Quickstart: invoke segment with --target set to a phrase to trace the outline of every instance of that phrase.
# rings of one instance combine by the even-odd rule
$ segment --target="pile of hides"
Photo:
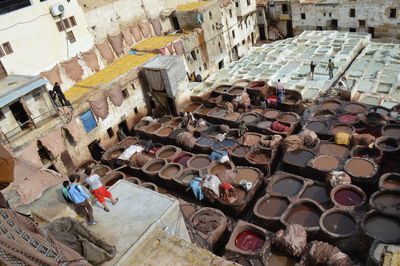
[[[224,103],[224,107],[227,111],[227,113],[232,113],[234,110],[234,108],[232,104],[233,103],[227,102]]]
[[[282,147],[284,151],[293,151],[299,149],[303,147],[303,141],[299,136],[295,135],[290,135],[292,136],[289,136],[282,141]]]
[[[294,257],[300,257],[306,247],[307,243],[307,233],[301,225],[295,224],[290,224],[285,230],[281,230],[277,231],[273,240],[273,244],[280,250]]]
[[[193,135],[187,132],[183,132],[179,134],[178,134],[176,139],[177,143],[183,147],[190,149],[191,149],[194,147],[196,140],[193,136]]]
[[[278,149],[282,141],[282,136],[278,135],[274,135],[270,138],[272,139],[261,140],[260,143],[262,147],[273,149],[275,150]]]
[[[143,167],[146,163],[152,159],[151,157],[142,153],[136,153],[132,155],[130,159],[130,166],[136,167],[139,168]]]
[[[248,96],[247,92],[244,91],[241,96],[243,104],[247,107],[250,106],[251,103],[249,95]]]
[[[132,145],[124,151],[124,152],[117,158],[121,160],[129,161],[132,155],[136,153],[141,153],[144,149],[144,147],[139,145]]]
[[[353,146],[358,145],[366,147],[371,147],[371,143],[372,145],[375,141],[375,137],[369,134],[353,134],[351,137],[351,143]]]
[[[312,241],[307,245],[306,250],[302,257],[301,262],[305,265],[313,265],[346,266],[350,266],[354,264],[347,254],[343,253],[340,249],[327,243],[318,241]]]
[[[308,129],[306,129],[299,133],[299,138],[303,140],[303,143],[304,147],[309,148],[313,148],[317,146],[320,142],[320,140],[315,132]]]
[[[351,177],[346,173],[342,171],[332,171],[332,172],[327,174],[326,178],[326,182],[330,184],[333,187],[335,187],[342,184],[351,184]]]
[[[285,132],[285,133],[289,131],[290,129],[289,127],[284,125],[281,123],[277,121],[274,121],[271,125],[271,129],[278,132]]]
[[[223,133],[228,133],[230,131],[230,127],[227,125],[220,125],[220,132]]]
[[[106,243],[106,242],[90,233],[88,230],[75,219],[68,217],[63,217],[52,222],[47,225],[44,229],[50,233],[56,240],[62,243],[78,253],[83,257],[88,260],[91,264],[98,265],[110,260],[116,255],[116,248]]]
[[[236,184],[237,183],[236,178],[236,176],[233,170],[224,170],[220,172],[219,171],[218,176],[222,183]]]

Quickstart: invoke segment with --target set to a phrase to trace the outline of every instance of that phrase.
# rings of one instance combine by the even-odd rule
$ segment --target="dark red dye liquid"
[[[253,232],[249,231],[245,231],[241,233],[240,233],[235,240],[235,246],[241,250],[255,252],[260,250],[263,246],[265,241],[263,236]]]
[[[335,201],[344,206],[354,206],[359,204],[362,202],[362,198],[360,194],[355,191],[351,189],[342,189],[338,191],[337,191],[334,196]]]

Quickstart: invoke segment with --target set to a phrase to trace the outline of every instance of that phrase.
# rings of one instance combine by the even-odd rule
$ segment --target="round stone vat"
[[[331,204],[330,197],[330,193],[329,188],[322,183],[312,182],[314,183],[311,183],[307,184],[304,190],[301,194],[300,198],[309,199],[313,200],[325,207]]]
[[[244,142],[243,144],[247,146],[252,146],[257,144],[262,139],[263,135],[256,133],[248,132],[244,134]]]
[[[264,129],[270,129],[272,124],[272,121],[268,120],[266,120],[264,121],[258,122],[256,126],[259,128]]]
[[[336,135],[338,133],[345,133],[351,135],[355,133],[355,129],[354,126],[348,124],[338,123],[331,126],[330,132],[334,135]]]
[[[298,224],[304,227],[307,232],[316,232],[320,230],[319,223],[320,217],[325,210],[316,202],[312,200],[308,199],[300,199],[291,203],[287,209],[284,213],[281,218],[282,223],[287,226],[291,224]]]
[[[253,81],[249,83],[246,87],[252,89],[260,89],[264,87],[265,86],[267,86],[267,83],[264,81]]]
[[[371,107],[367,109],[367,113],[371,113],[371,112],[380,114],[381,115],[386,117],[390,115],[391,110],[381,106],[374,106],[372,107]]]
[[[291,197],[297,196],[302,189],[303,189],[304,181],[294,176],[280,176],[272,180],[270,180],[269,189],[270,193],[278,195],[281,195]]]
[[[296,123],[301,118],[295,113],[289,112],[285,112],[283,113],[282,113],[278,116],[275,118],[279,121],[281,121],[291,123]]]
[[[318,119],[319,120],[328,120],[336,116],[336,113],[332,110],[326,109],[322,109],[324,110],[319,110],[314,114],[314,118]]]
[[[353,114],[342,114],[344,115],[340,115],[338,119],[340,123],[345,124],[355,124],[359,122],[359,119],[357,115]]]
[[[350,153],[350,150],[346,147],[345,146],[332,143],[320,143],[318,153],[321,155],[325,155],[334,156],[340,159],[343,159],[349,157]]]
[[[398,124],[388,124],[390,125],[386,125],[381,128],[381,132],[382,136],[385,136],[398,139],[400,138],[400,125]]]
[[[119,146],[123,147],[125,149],[129,148],[130,146],[134,145],[138,142],[138,138],[136,137],[128,137],[119,142]]]
[[[375,142],[375,147],[379,148],[384,153],[392,153],[396,152],[400,150],[400,139],[398,139],[390,137],[379,137]]]
[[[327,173],[339,168],[340,166],[340,161],[335,157],[327,155],[319,155],[310,161],[310,167],[319,171]]]
[[[400,219],[393,218],[377,212],[370,212],[365,215],[361,223],[361,226],[365,234],[374,239],[384,243],[395,244],[400,244]]]
[[[153,191],[158,192],[158,188],[157,185],[153,184],[155,183],[147,182],[143,182],[145,183],[141,183],[140,185],[145,188],[149,189]]]
[[[90,167],[91,168],[95,167],[98,163],[97,161],[93,160],[86,160],[81,162],[77,165],[79,165],[76,169],[75,171],[79,173],[83,172],[85,169]]]
[[[224,109],[219,107],[216,107],[214,108],[207,113],[208,116],[212,116],[217,118],[221,118],[225,116],[227,114],[227,110]]]
[[[281,113],[281,111],[274,109],[266,109],[262,114],[262,116],[270,120],[276,119]]]
[[[111,168],[105,165],[97,165],[93,167],[92,168],[93,172],[96,174],[97,174],[101,177],[105,176],[105,174],[111,171]]]
[[[118,145],[114,145],[114,146],[104,152],[101,159],[104,163],[109,164],[111,163],[111,161],[116,159],[124,152],[125,148]]]
[[[152,122],[145,120],[141,120],[134,126],[134,130],[136,131],[140,131],[144,132],[147,126],[151,124]]]
[[[226,230],[227,226],[227,219],[223,212],[217,209],[204,207],[200,209],[191,216],[189,220],[191,229],[194,234],[194,239],[196,244],[204,248],[212,250],[214,246],[220,239],[223,235]]]
[[[379,149],[375,147],[371,148],[362,146],[355,146],[351,151],[351,157],[356,158],[368,158],[372,160],[376,163],[379,164],[382,158],[382,151]]]
[[[102,183],[108,188],[115,184],[118,180],[125,179],[126,179],[126,175],[124,173],[117,171],[113,171],[108,173],[101,178]]]
[[[324,101],[320,106],[318,110],[336,110],[341,108],[342,106],[340,102],[339,101],[331,100],[326,100],[328,101]]]
[[[256,107],[250,110],[251,113],[261,114],[260,115],[264,112],[264,109],[260,107]]]
[[[136,177],[128,176],[130,177],[126,177],[125,180],[126,180],[137,185],[141,185],[141,183],[142,183],[140,179]]]
[[[363,104],[357,103],[350,103],[348,104],[344,107],[344,110],[349,113],[361,113],[365,111],[366,109],[366,108]]]
[[[167,163],[168,162],[164,159],[160,158],[155,158],[148,162],[142,167],[142,171],[151,177],[155,177],[158,173]]]
[[[213,91],[215,95],[219,95],[227,93],[232,86],[230,85],[221,85],[217,87],[216,87]]]
[[[253,124],[257,123],[258,119],[258,115],[255,113],[246,113],[242,114],[242,115],[240,119],[242,121],[246,124]]]
[[[279,196],[265,195],[258,200],[253,209],[254,215],[259,223],[268,230],[272,231],[276,231],[282,228],[283,224],[281,223],[280,219],[282,215],[290,204],[290,201],[285,197]]]
[[[333,240],[337,240],[350,237],[357,234],[357,223],[354,217],[347,211],[342,210],[336,208],[325,211],[321,216],[319,222],[321,229],[325,235],[329,238]]]
[[[249,161],[250,163],[255,164],[267,164],[271,162],[273,153],[271,149],[260,148],[256,148],[248,153],[246,157]]]
[[[376,175],[378,171],[378,167],[377,167],[376,163],[369,159],[365,158],[350,158],[345,162],[344,167],[344,171],[349,174],[352,178],[353,181],[362,184],[371,184],[375,183],[376,179]]]
[[[179,185],[181,189],[185,190],[189,185],[190,180],[191,180],[196,177],[199,177],[199,175],[198,171],[195,171],[190,169],[186,169],[184,170],[183,170],[180,176],[177,176],[172,179],[174,183],[176,183]]]
[[[183,167],[187,167],[187,163],[189,159],[190,160],[193,156],[193,154],[191,153],[186,152],[182,152],[180,153],[179,153],[173,161],[175,163],[177,163],[183,166]]]
[[[234,166],[232,162],[229,161],[221,164],[219,163],[212,163],[208,168],[207,166],[208,173],[213,175],[217,175],[224,171],[229,170],[233,170],[234,168]]]
[[[379,180],[379,188],[382,190],[396,190],[400,191],[400,174],[398,173],[387,173],[383,175],[382,175]]]
[[[157,136],[158,135],[162,137],[165,137],[171,134],[174,130],[174,128],[172,127],[168,127],[167,125],[167,127],[163,127],[157,132]]]
[[[160,169],[159,174],[160,178],[164,179],[165,180],[170,180],[177,177],[181,175],[183,170],[183,166],[179,164],[173,163],[167,163],[164,167]]]
[[[169,161],[171,161],[175,159],[182,151],[182,149],[172,145],[168,145],[160,148],[156,153],[156,157],[159,158],[165,159]]]
[[[146,132],[150,133],[154,133],[160,129],[161,128],[161,124],[157,123],[151,123],[153,124],[149,124],[144,130]]]
[[[192,112],[196,111],[196,109],[202,104],[198,103],[193,103],[189,104],[186,108],[184,108],[183,112]]]
[[[232,88],[228,90],[227,94],[229,94],[235,96],[241,95],[245,90],[245,88],[240,86],[233,86]]]
[[[299,150],[290,151],[286,151],[283,157],[284,166],[290,169],[291,170],[304,170],[308,162],[314,157],[314,153],[308,150],[302,149],[297,149]]]
[[[370,206],[378,211],[383,214],[394,217],[400,218],[400,191],[382,190],[384,191],[378,191],[371,195],[369,202]]]
[[[240,145],[233,147],[231,151],[231,155],[238,157],[245,157],[247,155],[251,148],[248,146],[243,145]]]
[[[217,150],[228,149],[231,147],[236,145],[238,143],[234,140],[230,139],[226,139],[221,142],[217,142],[217,140],[212,147],[213,150]]]
[[[353,185],[344,184],[342,185],[337,186],[331,190],[330,197],[331,200],[334,204],[342,209],[350,210],[354,210],[360,208],[366,203],[367,197],[366,195],[362,189],[358,187]]]
[[[205,105],[201,105],[194,113],[195,113],[199,114],[203,116],[207,115],[208,111],[209,112],[214,108]]]
[[[254,184],[259,182],[257,181],[261,179],[265,176],[264,175],[259,169],[252,167],[243,166],[239,166],[235,168],[236,180],[245,180]],[[267,172],[266,177],[268,174]]]
[[[216,141],[216,140],[210,137],[205,135],[201,135],[197,140],[195,143],[195,148],[200,152],[204,153],[208,153],[210,150],[214,145]]]
[[[169,125],[173,127],[175,127],[175,128],[180,126],[183,120],[183,118],[179,117],[175,118],[172,119],[172,120],[168,122],[168,126]]]
[[[209,167],[212,162],[208,157],[208,155],[202,154],[196,154],[186,163],[188,163],[188,167],[195,170],[199,170],[204,169]]]
[[[168,116],[164,116],[160,118],[158,120],[157,119],[158,123],[164,124],[170,122],[173,118],[172,116],[166,115]]]
[[[251,82],[252,84],[252,81],[248,79],[243,79],[239,80],[233,83],[233,86],[246,87],[248,87]]]
[[[226,120],[233,121],[238,121],[240,119],[241,113],[237,112],[231,112],[227,113],[223,118]]]
[[[328,130],[328,124],[326,122],[320,121],[311,121],[307,123],[305,127],[310,130],[314,131],[317,134],[326,134]]]

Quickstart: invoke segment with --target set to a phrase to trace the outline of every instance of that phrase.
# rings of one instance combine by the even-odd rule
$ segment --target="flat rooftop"
[[[178,39],[180,37],[178,36],[175,35],[171,36],[163,36],[157,37],[157,36],[149,38],[135,45],[130,49],[134,50],[139,51],[143,51],[151,52],[155,50],[160,49],[164,47],[170,43]]]
[[[192,2],[181,5],[176,8],[176,11],[184,12],[187,11],[193,11],[198,9],[212,2],[210,1],[201,1],[197,2]]]

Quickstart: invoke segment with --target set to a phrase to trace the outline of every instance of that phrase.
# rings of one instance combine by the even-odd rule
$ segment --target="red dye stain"
[[[356,115],[350,114],[346,114],[344,115],[343,115],[339,117],[339,121],[342,123],[348,124],[352,124],[358,121],[356,120],[358,119]]]
[[[249,87],[254,88],[260,88],[264,86],[261,84],[254,84]]]
[[[235,246],[241,250],[255,252],[260,250],[263,246],[265,241],[263,236],[250,231],[244,231],[238,235],[235,241]]]
[[[335,201],[344,206],[354,206],[360,204],[362,201],[362,197],[355,191],[351,189],[342,189],[338,191],[337,191],[334,196]]]

